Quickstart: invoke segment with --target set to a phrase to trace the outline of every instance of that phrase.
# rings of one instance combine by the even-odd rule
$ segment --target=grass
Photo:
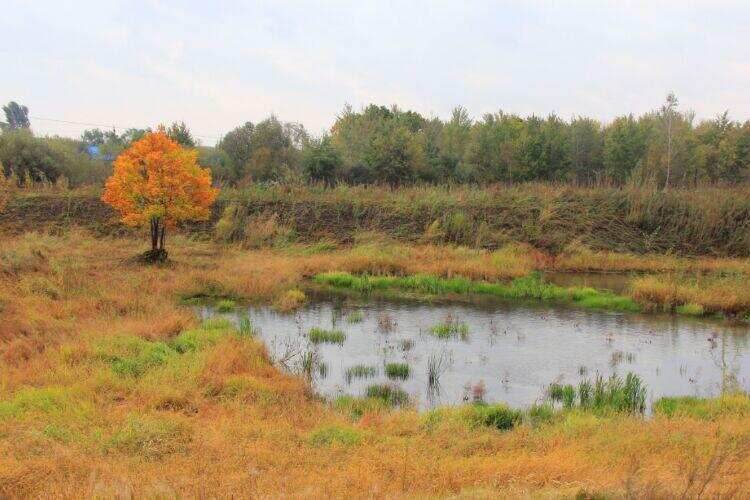
[[[390,407],[406,406],[409,402],[409,396],[404,390],[394,385],[386,384],[375,384],[367,387],[365,393],[365,397],[382,401],[384,403]]]
[[[228,299],[224,299],[216,302],[216,310],[219,312],[231,312],[235,310],[236,305],[234,301]]]
[[[570,385],[551,384],[548,389],[549,398],[554,402],[561,403],[563,407],[568,408],[578,407],[600,413],[613,412],[622,412],[634,414],[643,414],[646,407],[646,388],[642,381],[636,374],[628,373],[624,380],[616,374],[607,379],[598,374],[593,383],[586,379],[582,380],[577,387]]]
[[[408,364],[404,363],[387,363],[385,366],[385,371],[386,375],[389,379],[396,380],[404,380],[409,378],[410,372],[410,368]]]
[[[349,313],[346,317],[346,321],[351,324],[354,324],[362,322],[364,318],[364,313],[361,311],[354,311]]]
[[[225,247],[175,234],[169,242],[172,265],[161,267],[138,266],[130,260],[147,246],[140,237],[94,237],[85,231],[66,229],[51,235],[0,235],[0,261],[7,263],[0,275],[0,497],[74,497],[312,496],[467,497],[574,497],[583,491],[601,497],[698,497],[729,497],[745,490],[750,478],[750,458],[747,451],[750,397],[740,394],[705,400],[666,399],[655,404],[653,419],[628,412],[597,411],[576,406],[566,409],[543,405],[524,411],[520,422],[502,432],[476,409],[455,408],[420,413],[410,405],[393,409],[386,390],[373,390],[370,397],[342,396],[329,403],[314,394],[306,381],[273,366],[261,341],[227,321],[198,322],[191,308],[182,306],[179,297],[230,298],[238,303],[272,304],[283,292],[300,287],[307,276],[339,270],[409,276],[421,268],[443,278],[465,276],[472,282],[491,282],[506,271],[489,271],[490,252],[426,246],[401,254],[378,246],[309,255]],[[79,200],[64,200],[72,214],[84,207]]]
[[[327,330],[315,327],[308,332],[308,337],[312,343],[317,344],[323,343],[338,344],[340,345],[344,343],[346,339],[346,334],[339,330]]]
[[[470,425],[477,426],[485,426],[495,428],[499,430],[509,430],[515,427],[521,423],[523,415],[522,411],[510,408],[503,404],[473,404],[465,407],[464,412],[464,417]]]
[[[374,378],[377,374],[377,368],[373,366],[364,365],[360,364],[361,365],[356,365],[346,368],[344,376],[346,381],[349,383],[356,379],[361,379]]]
[[[469,330],[468,325],[457,320],[458,319],[448,315],[441,323],[434,325],[428,329],[428,332],[437,337],[442,339],[459,338],[462,340],[468,339]]]

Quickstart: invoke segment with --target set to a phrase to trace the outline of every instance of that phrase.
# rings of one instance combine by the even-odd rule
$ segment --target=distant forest
[[[454,109],[449,120],[423,116],[416,112],[372,104],[358,110],[346,105],[324,137],[312,137],[300,123],[280,121],[275,115],[256,123],[246,122],[224,135],[214,147],[200,145],[185,123],[175,123],[166,128],[169,136],[186,146],[197,148],[200,163],[211,168],[215,183],[226,186],[259,183],[297,182],[400,185],[420,183],[483,183],[545,181],[592,185],[649,184],[663,189],[710,183],[738,184],[750,181],[750,122],[731,121],[728,111],[710,120],[697,121],[691,111],[683,111],[672,93],[660,108],[640,116],[621,116],[606,124],[586,116],[565,120],[555,115],[523,117],[501,111],[473,119],[462,106]],[[100,184],[110,173],[112,160],[148,129],[131,129],[120,132],[96,129],[86,130],[79,139],[33,136],[27,108],[13,102],[3,107],[6,121],[0,124],[0,161],[7,176],[13,176],[19,184],[38,182],[64,182],[74,186]]]

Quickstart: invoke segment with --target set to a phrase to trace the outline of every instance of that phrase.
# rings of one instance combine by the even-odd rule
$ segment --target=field
[[[198,320],[189,304],[207,301],[229,309],[235,304],[270,304],[283,311],[301,306],[310,287],[334,287],[349,293],[386,294],[420,300],[470,300],[474,294],[495,294],[506,300],[552,300],[578,307],[714,316],[716,321],[741,323],[750,319],[750,262],[748,258],[748,199],[697,192],[638,198],[639,204],[592,191],[579,191],[533,186],[513,190],[482,208],[480,191],[464,190],[452,197],[442,190],[352,193],[343,188],[315,196],[314,190],[260,192],[249,198],[227,193],[219,205],[243,205],[223,213],[218,209],[211,223],[182,230],[168,239],[171,262],[157,266],[140,264],[133,258],[147,246],[143,235],[120,229],[92,193],[19,195],[0,221],[0,358],[0,496],[171,496],[418,497],[574,496],[743,497],[750,487],[750,397],[734,391],[713,399],[683,398],[659,400],[651,417],[613,407],[543,406],[516,410],[489,403],[421,412],[409,406],[389,408],[401,396],[373,391],[370,398],[327,401],[316,395],[307,381],[276,366],[250,326]],[[545,284],[542,273],[553,271],[624,273],[628,285],[621,293]],[[630,213],[610,224],[612,233],[596,235],[609,216]],[[332,331],[315,333],[320,342],[341,340]],[[526,196],[527,209],[499,208]],[[402,366],[388,368],[395,378],[409,374]],[[488,237],[478,242],[475,236],[484,222]],[[449,201],[461,209],[444,211]]]

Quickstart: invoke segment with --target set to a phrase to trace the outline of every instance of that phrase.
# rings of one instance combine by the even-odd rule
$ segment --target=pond
[[[513,407],[526,407],[543,399],[550,382],[574,383],[600,375],[637,373],[648,388],[647,402],[652,402],[663,396],[714,396],[730,385],[750,390],[750,328],[688,318],[581,310],[567,307],[505,302],[477,305],[345,301],[338,299],[315,302],[292,314],[282,314],[263,307],[222,314],[236,321],[247,315],[275,361],[293,371],[302,371],[305,359],[317,362],[309,372],[314,389],[324,396],[362,395],[368,385],[387,382],[400,386],[422,408],[463,403],[479,390],[487,402],[504,402]],[[346,338],[340,343],[311,343],[308,333],[313,328],[342,331]],[[410,367],[407,378],[388,378],[385,368],[388,363],[405,363]],[[358,373],[367,377],[347,376],[347,370],[358,365],[371,367]],[[218,314],[208,306],[200,309],[203,318]],[[437,385],[429,382],[428,365],[437,376]]]

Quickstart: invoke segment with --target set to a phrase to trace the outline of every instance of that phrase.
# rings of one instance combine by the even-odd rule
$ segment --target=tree
[[[187,220],[206,220],[209,215],[209,209],[219,191],[211,187],[211,175],[209,170],[200,167],[197,162],[197,152],[193,149],[184,148],[168,137],[163,128],[156,132],[148,133],[124,152],[115,160],[113,175],[107,180],[102,200],[109,204],[119,212],[124,223],[131,226],[150,226],[151,250],[143,256],[149,261],[166,260],[165,240],[166,228]]]
[[[2,107],[6,117],[7,126],[10,130],[23,129],[30,129],[30,123],[28,117],[28,108],[12,101]]]
[[[236,181],[243,177],[245,167],[252,155],[253,148],[252,141],[254,126],[250,121],[228,132],[217,144],[217,148],[225,151],[231,162],[231,168],[233,173],[231,181]]]
[[[174,122],[166,131],[167,136],[174,141],[183,146],[191,148],[196,146],[196,141],[184,121]]]
[[[661,109],[661,114],[664,125],[667,143],[666,162],[666,175],[664,187],[665,192],[669,187],[673,152],[674,130],[674,126],[677,104],[678,106],[678,101],[674,93],[670,92],[667,96],[665,103]]]
[[[317,182],[323,182],[329,186],[333,185],[339,173],[343,162],[337,150],[332,147],[330,135],[322,138],[323,139],[310,141],[302,151],[301,165],[304,173],[310,180]]]
[[[50,147],[46,140],[34,137],[28,129],[18,129],[0,134],[0,163],[4,165],[5,175],[15,174],[18,178],[19,182],[30,183],[45,181],[56,181],[60,173],[60,166],[66,161],[57,151]]]
[[[11,197],[14,186],[11,185],[10,179],[3,174],[3,168],[1,163],[0,166],[0,212],[1,214],[4,210]]]

